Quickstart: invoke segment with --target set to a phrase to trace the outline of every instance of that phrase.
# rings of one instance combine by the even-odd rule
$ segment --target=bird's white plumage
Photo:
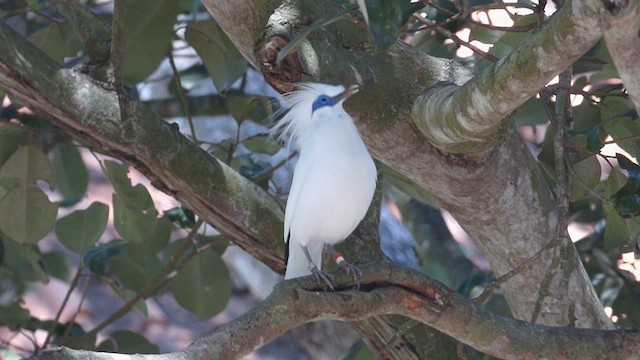
[[[285,213],[285,242],[290,234],[289,257],[285,278],[291,278],[310,274],[308,261],[301,248],[306,246],[315,265],[320,269],[323,244],[334,244],[343,240],[352,232],[365,215],[374,193],[376,178],[376,168],[359,135],[351,117],[344,111],[341,101],[331,106],[325,106],[312,111],[312,104],[321,95],[335,96],[345,91],[345,87],[320,84],[302,84],[298,90],[285,96],[287,113],[273,129],[291,136],[297,146],[300,155],[295,171]]]

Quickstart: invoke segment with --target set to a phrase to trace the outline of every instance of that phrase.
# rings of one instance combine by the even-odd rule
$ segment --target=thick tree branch
[[[279,283],[269,297],[253,310],[196,342],[180,353],[148,356],[149,359],[237,359],[270,341],[284,331],[308,321],[324,319],[348,320],[353,321],[388,314],[401,314],[444,332],[485,353],[502,359],[527,359],[542,358],[587,360],[592,359],[636,359],[640,349],[640,333],[636,331],[616,330],[597,330],[541,326],[493,314],[461,296],[454,291],[416,271],[389,264],[378,263],[363,268],[362,291],[346,290],[334,292],[321,292],[312,276]],[[43,353],[36,359],[43,360],[89,358],[87,353],[65,349],[54,349]],[[352,279],[344,274],[337,274],[337,284],[343,289],[351,288]],[[147,359],[145,355],[136,355],[136,359]],[[117,355],[120,359],[127,358],[122,355]]]
[[[247,0],[228,0],[226,1],[203,1],[204,5],[239,50],[254,68],[259,69],[260,65],[258,57],[254,56],[255,47],[255,42],[246,42],[246,39],[252,39],[256,41],[262,38],[269,17],[275,8],[279,6],[282,0],[261,0],[257,1]]]
[[[282,255],[282,211],[276,202],[261,189],[181,135],[175,127],[166,123],[139,103],[133,101],[126,95],[104,87],[89,76],[77,70],[61,68],[3,22],[0,22],[0,86],[13,98],[47,119],[88,143],[128,162],[150,178],[154,185],[173,196],[202,217],[223,234],[275,270],[283,272],[284,266]],[[118,94],[122,105],[126,106],[126,112],[119,107]]]
[[[110,28],[86,6],[74,0],[62,0],[58,6],[63,14],[65,14],[81,39],[89,56],[89,64],[99,66],[107,62],[109,58],[110,46]]]
[[[620,1],[616,1],[602,0],[607,10],[603,12],[602,19],[602,26],[604,33],[605,42],[620,76],[629,94],[631,100],[635,106],[636,111],[640,113],[640,71],[640,39],[639,35],[640,27],[640,1],[636,0]]]
[[[563,5],[540,30],[531,34],[529,38],[506,57],[496,62],[458,89],[446,91],[436,88],[418,97],[414,103],[412,112],[414,121],[425,136],[435,146],[448,152],[461,152],[468,151],[477,145],[497,138],[499,128],[507,116],[535,94],[558,73],[569,66],[597,42],[602,34],[598,26],[600,6],[597,1],[565,1]]]

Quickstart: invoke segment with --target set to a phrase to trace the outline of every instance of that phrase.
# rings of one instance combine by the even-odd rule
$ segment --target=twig
[[[70,330],[71,330],[71,326],[75,321],[82,308],[82,306],[86,298],[88,287],[92,278],[91,276],[90,276],[85,279],[85,282],[82,291],[82,295],[79,302],[75,312],[69,321],[67,327],[66,327],[64,332],[61,337],[61,340],[63,340],[67,337]]]
[[[566,129],[570,122],[572,117],[571,113],[570,92],[572,73],[572,68],[570,67],[560,73],[558,87],[556,94],[554,115],[553,120],[555,132],[554,137],[554,167],[556,180],[555,189],[558,213],[558,217],[556,236],[557,241],[565,240],[569,241],[567,231],[569,211],[569,175],[568,164],[565,160]],[[548,287],[556,275],[555,271],[548,271],[541,283],[540,288],[532,314],[531,322],[536,322],[542,310],[542,305],[548,293]],[[548,269],[553,269],[557,268],[558,262],[563,260],[559,257],[554,258]]]
[[[59,308],[48,330],[47,335],[43,343],[42,347],[45,348],[47,347],[50,341],[55,328],[59,322],[62,313],[72,293],[76,287],[80,278],[81,273],[83,268],[82,264],[79,265],[73,279],[69,286],[62,303]]]
[[[532,256],[524,261],[519,265],[508,272],[500,276],[489,283],[485,288],[481,294],[472,299],[473,302],[479,305],[484,303],[493,292],[500,286],[516,275],[517,275],[526,267],[536,261],[543,252],[557,245],[557,238],[550,242]]]
[[[464,46],[468,48],[481,57],[490,61],[495,62],[499,60],[498,58],[491,54],[480,49],[474,45],[469,42],[463,40],[453,33],[446,29],[441,27],[437,27],[433,30],[447,37],[453,41],[460,46]]]
[[[124,35],[124,27],[126,7],[125,6],[124,0],[114,0],[114,6],[112,24],[112,38],[110,52],[111,74],[112,80],[118,89],[121,82],[121,68],[124,55],[124,50],[126,46]]]
[[[26,6],[26,7],[7,12],[7,13],[3,14],[1,18],[7,19],[12,17],[30,12],[33,12],[41,16],[40,12],[45,9],[51,8],[57,5],[60,0],[52,0],[47,2],[41,3],[31,6]],[[60,21],[57,18],[55,21],[56,22]]]
[[[461,39],[456,35],[445,29],[439,26],[436,26],[432,28],[437,32],[449,38],[455,42],[460,46],[464,46],[468,48],[478,55],[490,61],[495,62],[499,59],[494,56],[484,51],[473,45],[468,42]],[[427,19],[419,15],[414,14],[413,17],[420,22],[424,24],[430,26],[434,25]]]
[[[69,20],[78,36],[82,41],[89,56],[89,64],[98,65],[106,64],[110,54],[110,46],[109,44],[111,32],[106,24],[99,18],[87,7],[76,0],[61,0],[59,7]]]
[[[580,177],[572,166],[568,166],[572,176],[592,195],[598,199],[604,202],[608,202],[609,200],[604,197],[600,194],[592,190],[581,177]],[[565,161],[568,165],[569,164],[569,160],[565,153]]]
[[[267,178],[268,178],[277,170],[283,166],[297,155],[297,151],[293,151],[289,156],[278,163],[261,174],[258,175],[251,180],[255,182],[255,183],[259,183]]]
[[[192,244],[190,241],[186,241],[176,252],[156,276],[150,280],[146,287],[139,292],[105,320],[79,338],[74,343],[75,345],[80,344],[85,339],[95,335],[112,323],[131,311],[131,310],[138,301],[145,299],[155,292],[164,282],[164,280],[168,275],[174,271],[176,267],[180,262],[183,256],[188,250]],[[203,222],[202,220],[198,220],[189,233],[186,238],[191,239],[196,235],[199,228]]]
[[[168,54],[168,58],[176,84],[177,89],[179,97],[183,107],[183,110],[187,119],[191,133],[192,141],[197,144],[200,144],[196,134],[195,128],[191,114],[190,105],[181,83],[180,75],[175,64],[173,54],[173,50],[170,50]]]
[[[570,109],[571,105],[569,97],[572,77],[572,70],[570,66],[559,75],[559,86],[556,95],[554,119],[555,130],[554,143],[554,163],[556,180],[556,184],[555,188],[558,205],[558,235],[564,234],[568,223],[569,201],[568,187],[569,183],[568,164],[565,160],[566,129],[571,119]]]

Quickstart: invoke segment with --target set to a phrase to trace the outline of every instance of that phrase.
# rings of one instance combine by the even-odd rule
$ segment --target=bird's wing
[[[308,174],[311,163],[301,154],[295,168],[294,173],[285,211],[284,228],[284,238],[285,244],[289,238],[289,235],[293,218],[295,213],[296,206],[304,181]]]

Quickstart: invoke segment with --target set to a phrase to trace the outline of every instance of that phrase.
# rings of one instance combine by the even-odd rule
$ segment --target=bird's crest
[[[336,86],[318,83],[301,83],[296,86],[296,90],[283,95],[284,100],[281,108],[273,114],[274,119],[281,118],[270,129],[270,135],[281,141],[288,136],[298,145],[298,139],[302,132],[310,126],[313,110],[313,103],[321,95],[335,96],[343,92],[346,89],[340,85]]]

